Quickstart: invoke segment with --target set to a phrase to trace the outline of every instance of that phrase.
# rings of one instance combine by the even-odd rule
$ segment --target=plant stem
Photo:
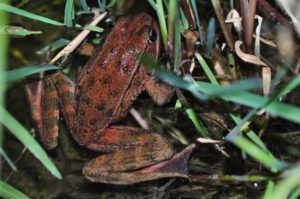
[[[228,46],[230,51],[234,51],[234,44],[233,39],[231,34],[227,28],[223,14],[221,6],[219,0],[211,0],[215,13],[217,17],[222,30],[226,40]]]
[[[8,38],[7,34],[0,34],[0,73],[4,72],[6,68],[7,62],[7,54]],[[0,79],[0,106],[4,106],[5,92],[5,79],[1,78]],[[2,10],[0,10],[0,26],[3,26],[7,24],[8,18],[8,13]],[[4,136],[3,133],[3,127],[4,126],[0,125],[0,148],[2,148]],[[0,155],[0,178],[1,180],[2,172],[2,158]],[[3,3],[8,3],[8,1],[6,0],[1,0],[0,2]]]

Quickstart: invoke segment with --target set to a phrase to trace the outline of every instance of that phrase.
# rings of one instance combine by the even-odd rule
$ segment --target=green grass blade
[[[294,192],[290,194],[289,199],[299,199],[300,197],[300,187],[298,187]]]
[[[225,93],[223,87],[214,84],[212,84],[205,82],[197,82],[198,86],[195,87],[196,82],[192,78],[187,76],[185,79],[183,79],[168,71],[162,69],[157,65],[156,65],[151,57],[147,57],[147,55],[142,55],[142,61],[145,65],[150,67],[155,70],[157,75],[163,80],[167,82],[176,87],[184,89],[189,91],[197,98],[201,100],[205,100],[209,98],[209,95],[220,97],[226,101],[230,101],[250,107],[255,108],[265,108],[270,114],[284,118],[297,123],[300,123],[300,108],[292,105],[288,105],[284,103],[276,102],[269,103],[271,99],[263,97],[244,91],[239,91],[235,90],[233,93],[229,88]],[[220,94],[213,93],[217,91]],[[213,74],[211,78],[214,78]]]
[[[208,30],[207,41],[205,51],[205,56],[208,57],[209,57],[214,43],[216,27],[216,23],[214,18],[211,18],[209,21]]]
[[[189,29],[189,23],[184,13],[182,8],[180,8],[180,17],[182,25],[181,23],[180,28],[180,32],[184,32],[184,31]]]
[[[230,85],[224,86],[219,86],[209,94],[207,94],[208,98],[212,98],[219,97],[223,95],[232,94],[236,92],[244,91],[254,89],[260,89],[262,84],[261,83],[261,79],[250,79],[248,80],[241,80]]]
[[[104,12],[106,9],[106,0],[97,0],[98,2],[99,7],[101,12]]]
[[[0,73],[4,72],[6,70],[7,64],[7,55],[8,39],[8,35],[6,34],[0,34]],[[5,90],[7,85],[5,80],[2,78],[0,78],[0,106],[3,106],[4,104],[5,94]],[[2,26],[7,25],[8,21],[8,13],[0,9],[0,26]],[[3,127],[4,126],[0,125],[0,146],[2,149],[4,137],[3,132]],[[2,175],[2,158],[0,155],[0,178]],[[1,1],[4,2],[8,2],[5,0]],[[1,118],[1,114],[0,116]]]
[[[117,0],[111,0],[109,4],[108,3],[106,7],[108,8],[111,8],[115,6],[117,2]]]
[[[225,94],[218,97],[220,97],[227,101],[231,101],[240,104],[250,107],[255,108],[261,108],[266,104],[268,104],[269,100],[268,98],[263,97],[244,91],[238,91],[240,92],[236,92]],[[274,102],[268,105],[269,106],[264,107],[270,114],[284,118],[297,123],[300,123],[300,108],[292,105],[288,105],[284,103],[276,102]],[[203,92],[206,94],[211,94],[216,89],[220,89],[223,87],[219,87],[215,85],[210,84],[206,82],[197,82],[199,83],[198,87],[199,91]]]
[[[210,68],[204,59],[199,53],[195,53],[195,56],[202,67],[206,75],[207,75],[210,82],[215,85],[219,85],[219,84],[213,73],[210,69]]]
[[[202,56],[198,53],[195,54],[195,55],[201,66],[205,72],[208,77],[210,81],[213,85],[219,85],[219,84],[213,73],[208,65]],[[262,140],[256,135],[254,131],[249,128],[246,128],[244,131],[251,140],[267,152],[269,152],[269,151]],[[231,118],[234,120],[236,124],[238,124],[242,121],[241,120],[232,109],[230,105],[230,104],[225,101],[224,100],[224,104],[226,108],[230,113]]]
[[[22,27],[14,26],[3,26],[1,27],[0,28],[0,34],[9,34],[7,35],[22,37],[35,34],[42,34],[42,31],[31,31],[26,29]]]
[[[91,13],[90,8],[87,3],[86,0],[80,0],[80,2],[82,6],[85,13]]]
[[[265,199],[272,199],[270,198],[273,191],[274,186],[274,182],[270,180],[271,181],[268,181],[266,189],[262,198]]]
[[[155,11],[157,11],[157,7],[155,2],[153,1],[155,0],[148,0],[148,2],[152,7]]]
[[[157,6],[156,12],[157,14],[160,26],[161,34],[163,42],[165,49],[167,49],[167,35],[168,35],[167,31],[167,27],[165,17],[163,5],[162,0],[158,0],[155,2],[157,2],[156,6]]]
[[[39,160],[40,160],[43,165],[49,170],[52,175],[59,179],[63,179],[60,173],[56,167],[50,159],[46,153],[38,143],[22,125],[12,116],[6,111],[4,107],[0,106],[0,123],[6,127],[27,149]]]
[[[59,69],[59,67],[52,65],[44,65],[40,66],[37,66],[25,67],[8,71],[1,73],[0,74],[0,79],[3,79],[7,81],[12,81],[19,80],[27,76],[37,73],[50,70],[55,70]]]
[[[74,14],[74,0],[67,0],[65,5],[64,18],[64,23],[68,26],[66,27],[71,27],[73,26]]]
[[[189,118],[192,122],[198,131],[199,132],[200,132],[203,137],[208,138],[209,136],[209,134],[202,123],[199,120],[194,110],[190,108],[186,109],[186,112]]]
[[[17,169],[13,162],[11,160],[2,148],[0,146],[0,157],[1,155],[8,164],[13,171],[16,171]]]
[[[9,4],[0,3],[0,10],[3,10],[12,13],[28,18],[40,21],[46,23],[58,26],[65,26],[65,24],[48,18],[38,15],[34,14],[18,8],[8,5]]]
[[[105,30],[103,28],[96,26],[92,25],[88,25],[83,28],[89,30],[96,32],[101,33]]]
[[[236,145],[248,154],[259,162],[272,169],[281,170],[285,169],[285,168],[289,165],[284,162],[283,162],[276,158],[271,154],[267,152],[266,152],[255,144],[243,136],[236,135],[234,136],[227,136],[226,139]]]
[[[56,50],[65,46],[70,43],[70,40],[64,39],[65,38],[61,38],[44,47],[38,50],[36,53],[40,55],[43,54],[50,52],[52,52]]]
[[[299,190],[300,182],[300,164],[297,165],[297,166],[287,171],[286,172],[283,179],[277,183],[274,187],[273,192],[270,197],[270,199],[277,199],[288,198],[289,195],[295,188],[297,192],[297,187]]]
[[[175,24],[174,31],[174,71],[179,71],[181,64],[181,33],[180,29],[179,12],[178,14],[179,9],[177,9],[174,24]]]
[[[0,196],[7,199],[30,199],[29,197],[15,188],[11,186],[0,180]]]
[[[195,0],[191,0],[192,7],[196,18],[196,20],[198,31],[199,36],[200,40],[200,44],[202,45],[204,44],[203,41],[204,40],[203,37],[202,33],[202,29],[200,21],[198,12],[196,2]]]

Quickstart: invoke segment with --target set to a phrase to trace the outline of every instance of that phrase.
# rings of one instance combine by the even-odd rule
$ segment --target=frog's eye
[[[147,40],[149,44],[152,44],[156,42],[157,38],[157,34],[155,30],[151,28],[150,28],[148,32],[148,39]]]

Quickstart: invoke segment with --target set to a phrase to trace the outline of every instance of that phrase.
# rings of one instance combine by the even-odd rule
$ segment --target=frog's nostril
[[[148,32],[148,43],[151,44],[155,43],[157,39],[157,34],[155,30],[151,28],[150,28]]]

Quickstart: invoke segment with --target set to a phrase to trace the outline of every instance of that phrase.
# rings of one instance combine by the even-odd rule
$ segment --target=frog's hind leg
[[[172,148],[165,138],[156,133],[143,130],[143,129],[119,126],[113,126],[105,130],[105,134],[110,135],[108,138],[102,137],[111,147],[118,145],[116,151],[98,157],[88,162],[83,169],[83,173],[87,179],[96,182],[115,184],[129,184],[157,179],[165,177],[188,177],[188,169],[187,164],[192,148],[190,148],[174,156]]]

